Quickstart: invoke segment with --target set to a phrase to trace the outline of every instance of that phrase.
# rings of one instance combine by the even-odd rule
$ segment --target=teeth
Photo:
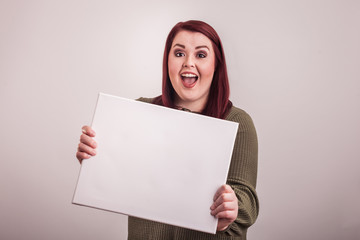
[[[188,78],[194,77],[198,77],[194,74],[187,73],[185,74],[181,74],[182,77],[190,77]]]

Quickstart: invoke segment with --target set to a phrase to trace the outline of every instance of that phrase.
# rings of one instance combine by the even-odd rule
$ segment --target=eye
[[[196,55],[200,58],[206,58],[206,54],[204,53],[199,53]]]
[[[185,54],[181,52],[175,52],[175,56],[177,57],[181,57],[186,55]]]

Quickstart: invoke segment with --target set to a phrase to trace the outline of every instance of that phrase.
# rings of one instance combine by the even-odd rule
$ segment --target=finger
[[[215,195],[213,200],[214,202],[212,206],[209,208],[213,210],[215,208],[219,205],[224,201],[229,201],[237,199],[235,193],[232,188],[228,185],[222,185],[218,190]]]
[[[81,164],[83,159],[87,159],[91,157],[91,156],[87,154],[84,152],[79,152],[79,150],[76,154],[76,158],[78,159]]]
[[[227,192],[231,192],[233,191],[231,187],[228,185],[225,184],[221,186],[217,191],[214,196],[213,201],[217,201],[215,200],[223,193]]]
[[[236,206],[235,206],[234,202],[224,202],[221,204],[213,210],[211,211],[211,215],[216,216],[221,212],[226,211],[234,211],[236,210]]]
[[[212,210],[216,208],[224,202],[229,202],[233,200],[234,196],[230,193],[222,193],[214,202],[211,207]]]
[[[227,221],[231,222],[235,220],[237,216],[237,213],[236,212],[232,210],[227,210],[229,211],[223,211],[218,213],[215,217],[219,219],[223,219]]]
[[[96,150],[93,148],[83,143],[79,143],[78,148],[78,152],[83,152],[89,155],[94,156],[96,155]]]
[[[95,137],[95,131],[89,126],[83,126],[82,128],[82,132],[87,135],[91,137]]]
[[[93,138],[85,134],[82,134],[80,138],[80,143],[82,143],[90,147],[95,149],[97,146],[97,144],[95,140],[93,140]]]

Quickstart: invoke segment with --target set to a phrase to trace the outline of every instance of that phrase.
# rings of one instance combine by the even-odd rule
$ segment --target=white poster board
[[[81,170],[73,200],[73,203],[115,212],[183,227],[210,233],[216,233],[217,219],[210,214],[214,194],[221,185],[226,183],[226,179],[238,126],[237,123],[204,116],[199,114],[176,110],[138,101],[125,99],[100,93],[93,120],[92,127],[96,133],[95,139],[98,144],[96,156],[82,162]]]

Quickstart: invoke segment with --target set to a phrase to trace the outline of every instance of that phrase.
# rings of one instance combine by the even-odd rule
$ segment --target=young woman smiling
[[[246,239],[247,230],[256,220],[259,208],[258,200],[255,188],[257,175],[257,155],[258,149],[256,132],[250,116],[244,111],[233,106],[229,99],[229,85],[223,48],[219,37],[214,29],[209,25],[201,21],[192,21],[177,23],[170,32],[166,42],[163,61],[162,95],[155,98],[142,98],[138,100],[150,103],[192,112],[239,123],[239,126],[228,175],[227,183],[218,189],[214,196],[212,206],[209,206],[212,215],[218,219],[217,233],[214,235],[133,217],[129,217],[128,230],[128,239],[236,239]],[[92,139],[96,133],[88,126],[84,126],[76,156],[80,162],[96,154],[96,142]]]

